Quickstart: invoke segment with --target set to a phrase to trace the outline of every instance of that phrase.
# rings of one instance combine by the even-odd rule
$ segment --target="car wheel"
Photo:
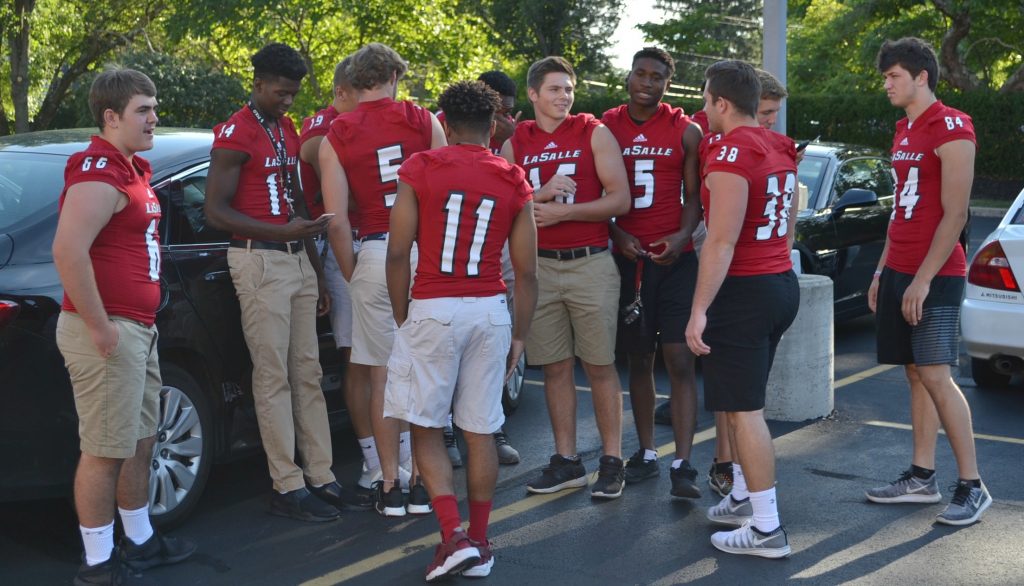
[[[520,403],[522,389],[524,384],[526,363],[525,360],[525,353],[520,358],[508,383],[504,385],[502,402],[505,414],[508,415],[514,412],[518,407]]]
[[[1008,386],[1011,378],[1010,375],[1000,373],[995,371],[989,361],[976,358],[971,358],[971,364],[972,376],[975,382],[979,387],[994,388],[1003,388]]]
[[[149,489],[150,513],[154,524],[160,527],[168,527],[181,521],[195,508],[205,487],[212,462],[212,421],[209,403],[194,378],[185,371],[173,365],[163,365],[162,370],[163,385],[160,394],[160,409],[157,434],[153,452]]]

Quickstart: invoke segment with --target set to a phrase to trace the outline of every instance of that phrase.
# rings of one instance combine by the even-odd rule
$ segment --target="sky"
[[[613,45],[609,52],[614,67],[625,70],[630,68],[632,55],[643,47],[644,43],[643,33],[634,27],[638,24],[648,22],[662,22],[666,16],[664,11],[653,7],[653,2],[636,2],[627,0],[624,4],[623,10],[619,24],[613,36]]]

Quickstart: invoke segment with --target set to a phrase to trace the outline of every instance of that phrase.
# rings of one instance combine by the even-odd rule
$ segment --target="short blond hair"
[[[761,69],[757,69],[757,73],[761,86],[761,92],[760,99],[775,100],[781,100],[788,97],[788,92],[779,79],[769,72]]]
[[[364,46],[351,56],[351,61],[345,73],[351,86],[358,90],[368,90],[388,83],[393,75],[400,80],[408,70],[408,63],[393,49],[381,43],[371,43]]]

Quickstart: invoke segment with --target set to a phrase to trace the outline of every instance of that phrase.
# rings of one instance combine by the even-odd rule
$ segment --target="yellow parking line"
[[[979,439],[1021,445],[1024,445],[1024,439],[1011,437],[976,433],[974,435],[975,439]],[[880,427],[912,431],[912,426],[908,424],[872,420],[864,422],[864,424]],[[940,429],[938,433],[945,434],[944,430]]]
[[[524,380],[524,384],[526,384],[534,386],[543,387],[544,385],[543,381]],[[592,392],[591,388],[577,385],[576,388],[577,391],[588,392]],[[670,395],[659,394],[655,394],[656,398],[661,399],[668,399]],[[621,392],[624,395],[628,395],[629,393],[628,389]]]
[[[337,584],[355,578],[384,566],[406,558],[410,552],[426,549],[437,543],[437,535],[432,533],[425,537],[413,540],[305,582],[301,586],[325,586]],[[492,511],[489,521],[493,524],[526,512],[559,499],[577,494],[574,490],[542,495],[533,495]],[[836,382],[834,387],[839,388],[870,377],[895,367],[886,365],[881,365],[844,378]],[[695,446],[715,438],[715,427],[710,427],[695,434],[693,444]],[[675,454],[675,441],[662,445],[657,448],[659,458]],[[523,383],[543,387],[543,382],[527,380]],[[591,388],[578,386],[576,390],[590,392]],[[1024,443],[1024,440],[1014,440],[1005,437],[1004,439]],[[887,424],[894,427],[900,424]],[[868,422],[879,424],[884,422]]]

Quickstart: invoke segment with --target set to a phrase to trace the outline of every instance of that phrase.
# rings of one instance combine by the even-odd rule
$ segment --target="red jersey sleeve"
[[[130,184],[134,181],[137,174],[121,156],[104,156],[103,152],[89,151],[83,151],[70,156],[65,173],[65,190],[75,184],[89,182],[102,182],[110,185],[131,199],[131,195],[125,190],[124,186]],[[139,171],[138,176],[148,183],[151,173],[148,161],[136,155],[132,158]]]
[[[214,149],[220,148],[242,152],[255,157],[254,143],[260,138],[255,133],[258,127],[238,123],[237,119],[234,115],[231,119],[214,127],[214,141],[212,147]],[[269,140],[263,136],[264,141]]]
[[[725,172],[742,176],[750,183],[756,181],[750,171],[759,167],[764,159],[764,152],[750,145],[731,140],[727,135],[719,141],[714,143],[709,143],[705,152],[706,158],[704,162],[704,176],[713,172]]]
[[[972,119],[967,115],[951,108],[947,108],[936,116],[930,118],[927,123],[928,131],[932,138],[934,147],[937,148],[947,143],[957,140],[967,140],[976,145],[976,137]]]

